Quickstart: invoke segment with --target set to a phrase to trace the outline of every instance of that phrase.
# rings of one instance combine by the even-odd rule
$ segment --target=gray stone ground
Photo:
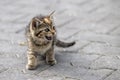
[[[0,80],[120,80],[120,0],[0,0]],[[21,46],[20,44],[21,42],[25,42],[24,30],[26,26],[32,17],[38,14],[48,14],[56,9],[55,15],[54,13],[54,18],[58,33],[58,36],[61,40],[70,41],[76,40],[77,44],[74,46],[70,48],[62,49],[64,48],[56,48],[55,53],[56,51],[56,58],[58,62],[55,66],[51,66],[47,65],[43,62],[39,67],[37,70],[34,70],[30,71],[25,69],[26,62],[27,62],[26,58],[26,54],[27,46]]]

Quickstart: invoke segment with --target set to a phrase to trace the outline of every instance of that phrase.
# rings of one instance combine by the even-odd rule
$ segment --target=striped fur
[[[29,24],[26,29],[26,34],[28,45],[28,54],[27,59],[28,57],[28,62],[26,66],[26,68],[30,70],[35,69],[36,69],[37,65],[38,65],[37,58],[38,55],[43,56],[46,58],[46,63],[50,65],[52,65],[56,64],[56,61],[54,53],[54,47],[55,45],[59,47],[63,47],[63,48],[72,46],[76,43],[74,42],[66,43],[61,41],[57,39],[56,30],[54,24],[52,20],[52,16],[50,16],[54,13],[51,14],[47,16],[42,16],[40,15],[33,18]]]

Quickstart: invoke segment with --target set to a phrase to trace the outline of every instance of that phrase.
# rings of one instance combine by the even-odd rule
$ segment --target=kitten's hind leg
[[[55,58],[54,49],[53,47],[49,49],[46,54],[46,60],[47,64],[51,65],[51,66],[57,63]]]
[[[37,65],[37,56],[33,54],[31,54],[29,53],[27,57],[28,58],[28,62],[26,66],[26,69],[31,70],[36,69]]]

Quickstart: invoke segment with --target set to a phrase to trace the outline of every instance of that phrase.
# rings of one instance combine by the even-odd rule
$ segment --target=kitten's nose
[[[51,31],[51,32],[54,36],[55,32],[55,31]]]

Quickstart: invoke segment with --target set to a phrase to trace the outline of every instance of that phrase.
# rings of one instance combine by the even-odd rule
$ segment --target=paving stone
[[[35,77],[36,76],[32,75],[26,74],[28,75],[22,74],[23,73],[18,70],[20,69],[11,68],[6,71],[2,73],[1,72],[0,79],[3,80],[11,80],[9,79],[14,80],[27,80],[31,78],[31,79]]]
[[[108,55],[119,55],[120,53],[120,48],[118,47],[113,47],[108,45],[110,44],[98,43],[91,43],[91,44],[84,48],[83,51],[84,52],[88,54],[95,54]]]
[[[58,65],[62,65],[65,66],[63,65],[67,66],[71,66],[69,67],[74,66],[72,67],[76,66],[75,67],[79,66],[80,67],[84,67],[89,68],[89,66],[91,63],[93,61],[99,57],[99,55],[84,55],[81,53],[82,54],[78,54],[74,53],[76,54],[66,53],[58,53],[57,51],[56,56],[56,58],[58,62]]]
[[[99,57],[100,56],[94,55],[93,56],[92,54],[91,59],[89,55],[85,55],[75,54],[60,53],[58,56],[56,53],[56,58],[58,62],[58,64],[55,64],[57,65],[51,67],[48,69],[44,71],[39,73],[40,76],[51,76],[55,75],[69,77],[78,79],[82,79],[82,77],[86,72],[88,69],[88,68],[92,61]]]
[[[81,6],[81,5],[80,6],[81,7],[81,10],[84,10],[85,12],[88,12],[91,11],[92,9],[99,8],[99,6],[101,6],[101,4],[100,3],[94,2],[94,0],[93,1],[88,1],[88,2],[84,3],[84,5]],[[81,4],[81,3],[80,4]]]
[[[21,46],[18,44],[20,42],[14,42],[13,44],[11,40],[11,42],[6,40],[7,41],[3,40],[5,41],[1,40],[2,43],[0,45],[1,47],[0,48],[1,52],[6,53],[17,53],[24,52],[26,48],[27,47]]]
[[[2,64],[0,67],[0,73],[4,72],[9,69],[4,66]]]
[[[76,33],[77,31],[84,32],[89,31],[102,34],[107,33],[115,27],[113,26],[117,26],[118,24],[112,22],[111,24],[111,22],[107,23],[108,22],[104,23],[98,23],[96,22],[96,18],[98,16],[97,20],[98,19],[101,20],[101,18],[99,18],[100,14],[99,16],[99,12],[98,15],[97,14],[96,12],[96,16],[93,14],[93,15],[88,15],[87,14],[87,18],[85,14],[85,17],[79,17],[82,19],[77,19],[70,22],[66,25],[64,26],[63,24],[63,28],[67,28],[71,30],[71,28],[73,33],[76,29]],[[60,30],[59,32],[59,29],[58,30],[59,33],[60,31],[63,32],[64,30],[61,31],[61,29]],[[92,21],[91,17],[94,19]],[[95,16],[95,17],[92,17],[94,15]],[[103,14],[102,12],[101,15]],[[89,16],[89,20],[88,18]]]
[[[102,80],[102,78],[103,78],[111,72],[112,70],[103,69],[101,70],[88,70],[84,76],[83,75],[83,80]]]
[[[62,80],[84,80],[82,79],[78,79],[67,77],[66,77]]]
[[[76,40],[81,40],[94,42],[98,42],[107,44],[115,47],[119,47],[120,45],[119,46],[120,41],[119,43],[120,39],[119,36],[115,36],[103,34],[98,34],[93,32],[88,31],[84,32],[80,32],[72,37]]]
[[[114,72],[105,79],[103,80],[119,80],[120,78],[119,76],[120,72],[119,70],[118,70]]]
[[[64,66],[60,65],[62,66],[58,65],[60,66],[54,65],[57,67],[53,67],[40,73],[39,75],[41,76],[44,75],[44,77],[49,76],[59,75],[60,76],[70,77],[78,79],[81,79],[81,76],[83,76],[87,70],[82,68],[77,67],[73,68],[73,67]],[[44,74],[48,73],[47,74],[47,75]]]
[[[0,24],[1,28],[0,27],[1,33],[7,34],[5,33],[15,33],[20,30],[23,30],[21,32],[25,33],[23,32],[25,32],[24,28],[25,30],[26,24],[13,24],[10,23],[6,24]],[[6,34],[5,38],[7,36]],[[4,35],[3,34],[3,36],[4,36]]]
[[[106,75],[110,73],[112,71],[110,70],[105,70],[107,69],[103,70],[92,70],[84,69],[83,67],[83,69],[76,67],[73,69],[72,67],[64,66],[64,68],[62,64],[62,66],[58,65],[60,66],[57,66],[53,68],[53,67],[40,73],[39,75],[42,76],[44,75],[44,77],[58,75],[68,77],[74,78],[72,79],[74,80],[75,77],[75,80],[79,79],[78,80],[80,79],[81,80],[91,80],[95,79],[93,80],[101,79]],[[44,74],[48,73],[47,74],[47,75]]]
[[[120,34],[119,30],[120,32],[120,27],[116,28],[109,34],[116,35],[120,35]]]
[[[55,0],[50,1],[48,0],[18,0],[20,1],[12,0],[5,0],[0,2],[0,37],[0,80],[119,80],[119,72],[120,60],[119,62],[120,56],[120,42],[119,29],[120,13],[119,15],[120,9],[120,0],[104,0],[106,1],[98,0],[59,0],[61,1]],[[58,38],[66,42],[74,41],[74,39],[77,43],[73,46],[69,48],[56,48],[55,51],[58,64],[51,66],[48,65],[43,61],[36,70],[26,70],[25,67],[27,60],[26,56],[27,46],[20,46],[19,43],[27,41],[26,40],[24,34],[24,30],[26,26],[29,22],[31,18],[38,14],[45,14],[45,15],[50,13],[55,10],[56,11],[54,15],[55,24],[57,28],[58,34]]]
[[[25,37],[24,33],[19,34],[15,34],[11,33],[12,34],[5,33],[4,34],[0,34],[1,38],[0,36],[0,40],[4,41],[2,40],[7,41],[11,43],[16,43],[16,44],[22,41],[25,41],[26,40]]]
[[[90,2],[87,0],[80,0],[78,1],[66,0],[67,1],[61,0],[61,2],[69,3],[70,5],[70,3],[73,4],[78,4],[79,2],[79,4],[84,2],[85,3]]]
[[[112,70],[119,69],[120,63],[119,65],[120,58],[119,60],[119,56],[103,56],[101,57],[91,64],[91,68],[98,69],[108,69]]]

